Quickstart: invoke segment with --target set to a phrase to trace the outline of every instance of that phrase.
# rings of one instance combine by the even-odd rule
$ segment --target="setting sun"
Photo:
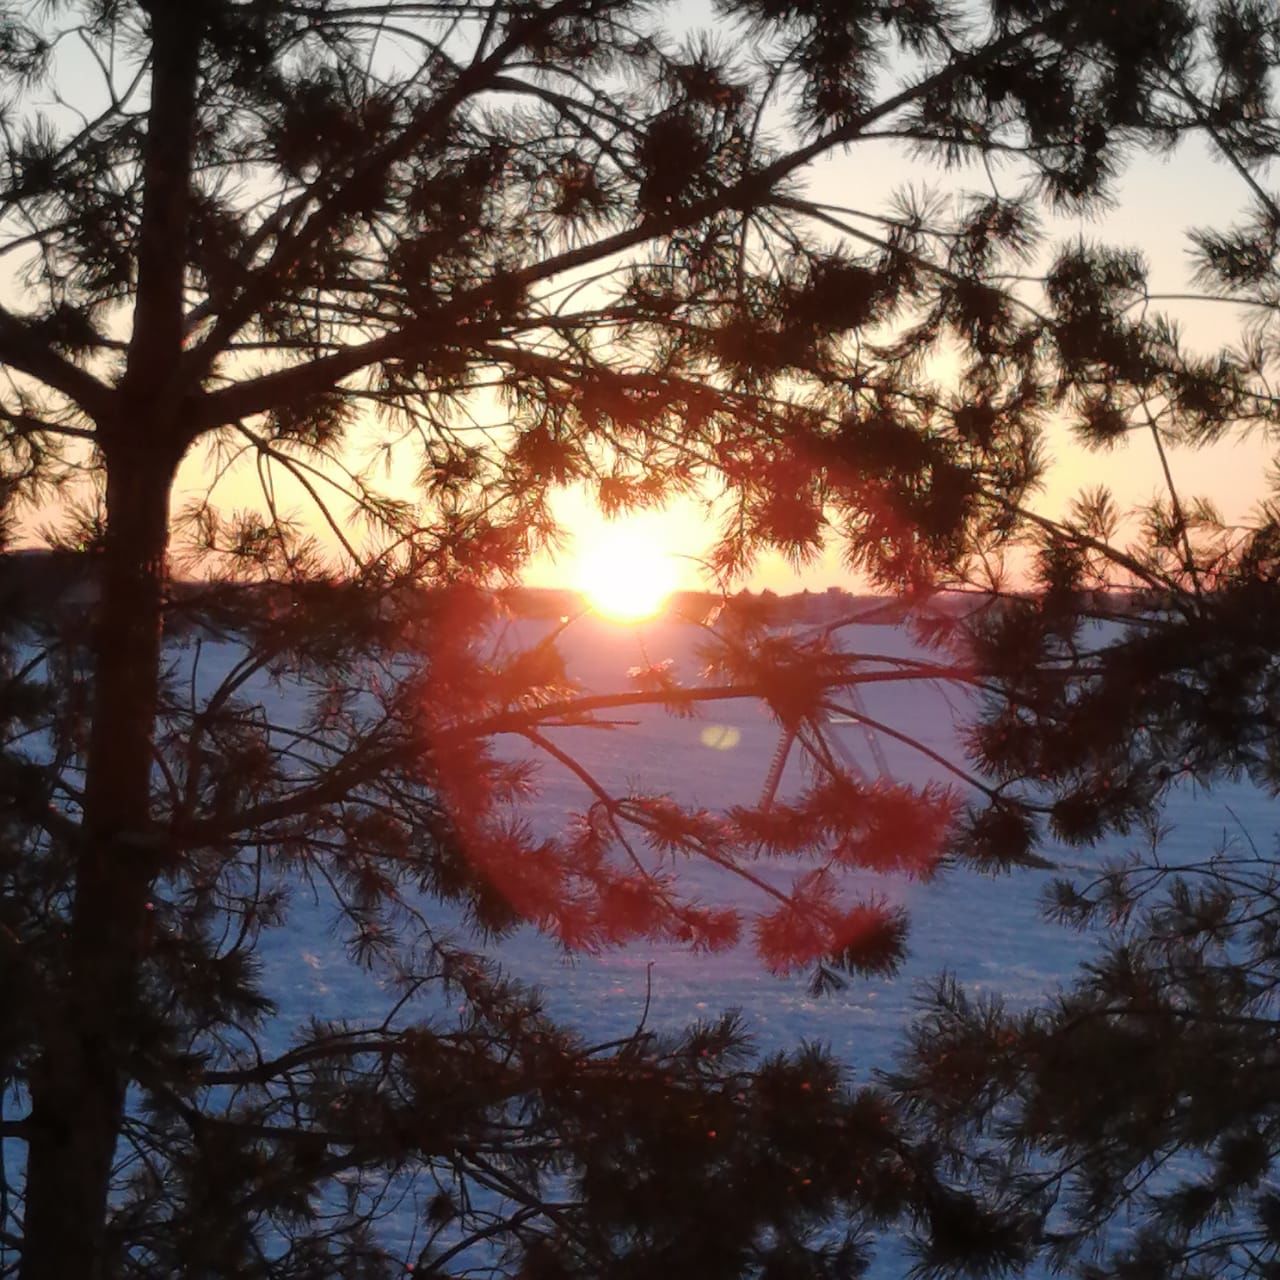
[[[596,612],[620,621],[637,621],[651,617],[660,611],[677,584],[679,575],[672,558],[643,528],[633,525],[605,526],[578,557],[575,584]]]

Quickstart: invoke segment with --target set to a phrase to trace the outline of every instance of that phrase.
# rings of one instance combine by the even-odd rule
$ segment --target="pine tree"
[[[981,12],[935,0],[722,0],[723,41],[673,35],[673,14],[634,1],[70,0],[0,10],[0,225],[9,277],[0,304],[0,491],[7,519],[33,503],[78,504],[60,536],[93,565],[93,613],[7,610],[0,818],[2,1265],[27,1280],[67,1276],[452,1274],[478,1263],[530,1275],[846,1275],[858,1270],[863,1226],[906,1212],[937,1233],[962,1218],[974,1252],[1018,1253],[1020,1218],[965,1205],[897,1130],[883,1095],[847,1092],[819,1053],[745,1067],[734,1023],[592,1047],[546,1018],[536,999],[441,936],[429,904],[446,901],[482,931],[529,919],[576,948],[660,935],[710,950],[737,937],[739,913],[690,901],[652,855],[679,850],[734,871],[766,899],[751,924],[767,964],[813,966],[818,983],[894,963],[904,924],[878,908],[836,898],[829,866],[929,867],[954,806],[946,793],[872,789],[842,775],[820,740],[819,711],[858,679],[968,678],[954,666],[919,663],[866,675],[823,634],[784,646],[746,621],[718,644],[710,686],[679,688],[658,670],[616,699],[577,697],[548,642],[498,661],[486,655],[488,586],[555,537],[551,492],[580,482],[612,513],[716,484],[730,514],[713,560],[729,576],[767,547],[802,561],[832,536],[876,583],[919,592],[968,577],[1023,520],[1044,411],[1086,384],[1099,360],[1141,362],[1094,295],[1126,288],[1125,264],[1067,256],[1047,285],[1057,321],[1024,306],[1014,267],[1037,246],[1036,202],[1077,210],[1102,198],[1126,151],[1210,127],[1245,148],[1266,142],[1248,93],[1253,54],[1219,38],[1228,18],[1173,1],[1000,0]],[[726,693],[760,697],[813,757],[816,783],[788,809],[710,815],[604,790],[574,837],[539,841],[510,813],[529,777],[492,750],[501,732],[555,755],[545,730],[641,698],[684,710]],[[353,953],[392,993],[381,1020],[299,1028],[286,1048],[257,974],[259,948],[305,887],[337,913]],[[939,161],[1014,159],[1020,193],[841,208],[809,197],[804,178],[817,160],[887,135]],[[380,1235],[381,1212],[402,1191],[426,1198],[411,1253]],[[1028,860],[998,806],[968,849],[1005,864]],[[760,851],[807,859],[789,891],[771,890],[749,867]],[[228,510],[218,485],[238,465],[261,480],[256,502]],[[230,668],[205,677],[203,637],[219,626],[237,648]],[[1192,89],[1234,58],[1206,124]],[[935,385],[928,356],[960,353],[958,388]],[[413,493],[380,483],[356,456],[372,448]],[[175,484],[195,469],[206,490],[171,510]],[[284,680],[302,710],[286,715],[270,688]]]
[[[1020,1220],[1025,1252],[1016,1267],[955,1248],[944,1233],[921,1242],[925,1271],[942,1276],[1044,1267],[1084,1277],[1270,1277],[1280,1272],[1280,1137],[1275,1094],[1280,968],[1279,862],[1248,830],[1194,833],[1203,846],[1189,857],[1166,850],[1161,804],[1171,790],[1245,780],[1270,797],[1280,785],[1280,513],[1273,492],[1238,522],[1175,486],[1167,450],[1228,448],[1252,432],[1274,439],[1279,406],[1272,392],[1280,208],[1262,180],[1280,139],[1274,84],[1280,33],[1273,10],[1226,4],[1214,9],[1204,48],[1218,74],[1207,82],[1182,73],[1171,83],[1215,149],[1243,181],[1250,209],[1238,226],[1190,230],[1197,288],[1246,316],[1240,343],[1210,357],[1191,353],[1152,295],[1139,257],[1083,245],[1060,257],[1048,275],[1049,330],[1059,350],[1063,395],[1082,441],[1100,454],[1123,447],[1151,449],[1166,477],[1163,496],[1135,512],[1123,513],[1105,485],[1088,490],[1061,519],[1033,518],[1034,590],[992,601],[951,638],[971,656],[985,686],[983,713],[971,732],[971,754],[996,803],[972,811],[957,849],[999,860],[1103,842],[1134,846],[1121,857],[1091,857],[1077,878],[1054,877],[1043,899],[1046,920],[1096,933],[1100,950],[1060,994],[1027,1011],[976,995],[946,976],[930,992],[892,1086],[955,1179],[994,1212]]]
[[[1206,822],[1194,855],[1167,852],[1161,805],[1171,790],[1245,780],[1270,797],[1280,781],[1278,515],[1269,499],[1244,526],[1231,526],[1205,504],[1184,504],[1173,489],[1147,511],[1142,541],[1119,545],[1110,495],[1095,491],[1064,521],[1042,530],[1039,592],[996,604],[973,620],[965,640],[988,684],[985,712],[972,734],[973,763],[999,800],[970,814],[956,850],[998,860],[1106,843],[1128,849],[1122,856],[1084,854],[1085,871],[1051,879],[1042,901],[1046,921],[1094,933],[1100,949],[1063,992],[1028,1012],[973,995],[946,976],[931,991],[891,1085],[970,1192],[984,1198],[989,1211],[1021,1217],[1027,1257],[1085,1277],[1266,1277],[1280,1265],[1275,1077],[1280,949],[1277,858],[1246,826],[1225,836]],[[1204,425],[1206,437],[1275,420],[1271,396],[1238,392],[1237,406]],[[1170,395],[1145,433],[1167,442],[1199,432]],[[923,1249],[938,1274],[970,1274],[976,1261],[933,1239]],[[1240,366],[1214,371],[1215,388],[1246,385]]]

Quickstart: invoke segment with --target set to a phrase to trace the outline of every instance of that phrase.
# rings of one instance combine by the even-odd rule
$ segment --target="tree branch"
[[[114,394],[112,389],[53,350],[48,344],[32,334],[30,325],[0,305],[0,362],[43,383],[67,398],[89,417],[100,424],[112,417]]]
[[[720,212],[768,202],[766,197],[789,176],[820,155],[856,140],[865,127],[919,98],[981,68],[1048,28],[1063,15],[1057,14],[1014,32],[894,94],[848,123],[830,131],[806,145],[745,176],[713,195],[662,217],[649,219],[592,243],[571,248],[508,275],[507,286],[518,290],[630,251],[644,243],[698,224]],[[198,397],[192,406],[191,425],[201,430],[216,428],[328,390],[353,374],[376,363],[405,356],[434,339],[438,346],[450,332],[468,339],[466,319],[489,299],[492,281],[463,292],[430,315],[419,318],[390,333],[314,361],[284,369]]]

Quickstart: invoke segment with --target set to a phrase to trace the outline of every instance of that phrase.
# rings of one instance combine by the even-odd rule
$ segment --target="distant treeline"
[[[915,600],[852,593],[834,585],[821,592],[806,590],[781,595],[769,589],[757,592],[742,590],[728,594],[692,591],[673,592],[665,611],[666,616],[705,620],[728,611],[749,615],[769,625],[812,624],[854,621],[864,624],[896,625],[913,613],[950,614],[967,611],[988,597],[972,592],[953,591]],[[91,614],[99,596],[98,557],[88,551],[25,549],[0,554],[0,615]],[[350,590],[348,584],[313,582],[305,584],[244,582],[220,583],[174,580],[169,587],[170,601],[200,614],[206,624],[231,615],[253,602],[276,610],[300,593]],[[524,618],[569,618],[589,608],[580,592],[565,588],[517,586],[499,589],[496,596],[511,615]],[[1134,613],[1150,607],[1153,602],[1136,594],[1116,592],[1108,600],[1109,610],[1114,613],[1118,597],[1128,594]]]

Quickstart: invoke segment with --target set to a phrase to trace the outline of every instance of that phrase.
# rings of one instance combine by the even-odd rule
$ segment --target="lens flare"
[[[739,729],[731,725],[713,724],[704,727],[699,735],[702,745],[711,749],[723,751],[731,750],[737,746],[741,739],[741,733]]]

